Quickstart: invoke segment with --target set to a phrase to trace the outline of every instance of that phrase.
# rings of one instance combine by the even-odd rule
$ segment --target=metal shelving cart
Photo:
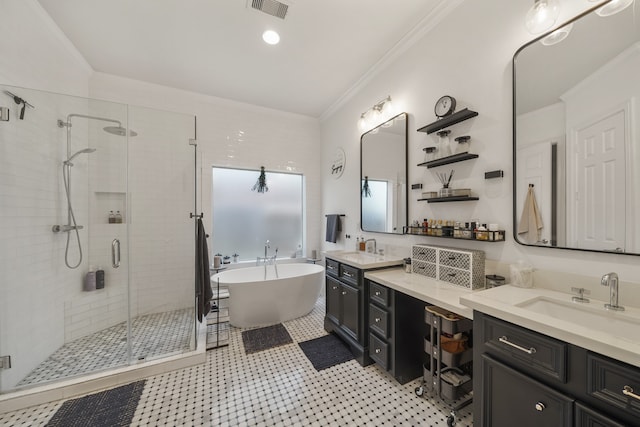
[[[456,412],[472,403],[472,350],[470,342],[472,337],[472,321],[436,306],[426,306],[425,311],[425,323],[429,326],[428,334],[425,338],[424,349],[428,356],[424,367],[422,384],[414,390],[417,396],[423,396],[425,389],[449,402],[455,401],[467,395],[465,399],[455,405],[447,419],[448,427],[454,426],[456,422]]]
[[[230,325],[229,320],[229,310],[228,306],[229,292],[226,288],[220,288],[219,280],[217,280],[211,301],[211,309],[206,318],[207,322],[206,349],[208,350],[220,347],[227,346],[229,342]],[[222,268],[214,270],[220,271]]]

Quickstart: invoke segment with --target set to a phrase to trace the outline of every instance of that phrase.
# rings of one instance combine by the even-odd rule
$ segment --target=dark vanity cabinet
[[[478,312],[474,312],[475,343],[474,348],[474,426],[498,427],[507,426],[548,426],[605,427],[640,426],[640,400],[634,391],[640,390],[640,369],[562,341]]]
[[[424,302],[402,293],[398,292],[372,281],[364,280],[369,282],[368,287],[369,291],[368,298],[369,310],[368,320],[369,342],[369,356],[382,368],[390,373],[402,385],[422,375],[423,356],[421,343],[426,329],[420,320],[424,311]]]
[[[371,363],[366,352],[368,340],[364,332],[364,317],[365,313],[364,300],[365,293],[363,271],[343,263],[327,258],[326,263],[326,312],[324,324],[326,332],[334,332],[348,344],[360,364],[365,366]]]
[[[369,305],[368,301],[369,289],[369,282],[364,279],[364,272],[370,270],[364,270],[326,257],[326,313],[324,321],[324,327],[326,331],[335,333],[348,345],[361,365],[366,366],[373,362],[369,355],[369,336],[368,327]]]

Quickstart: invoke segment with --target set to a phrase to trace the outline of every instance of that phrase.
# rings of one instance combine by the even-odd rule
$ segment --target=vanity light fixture
[[[525,26],[529,33],[534,34],[538,34],[552,27],[555,23],[559,15],[560,7],[557,0],[534,0],[534,5],[530,8],[525,17]]]
[[[366,111],[362,113],[358,124],[361,131],[365,132],[378,126],[381,122],[385,122],[394,115],[394,107],[390,96],[388,96],[377,103]],[[392,126],[391,122],[386,126]]]
[[[278,44],[280,40],[280,38],[279,34],[275,31],[271,30],[268,30],[263,33],[262,37],[263,39],[267,44],[274,45]]]
[[[545,37],[540,41],[543,45],[548,46],[554,45],[564,40],[570,33],[573,27],[573,22],[560,28],[554,31]]]
[[[630,6],[635,0],[612,0],[603,6],[596,10],[596,14],[602,17],[608,17],[620,12]],[[599,1],[597,0],[589,0],[592,2]]]

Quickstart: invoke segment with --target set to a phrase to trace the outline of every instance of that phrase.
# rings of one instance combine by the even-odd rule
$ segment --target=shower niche
[[[92,224],[107,224],[111,226],[121,224],[127,223],[127,212],[126,193],[122,192],[94,192],[95,201],[94,208],[92,214]]]

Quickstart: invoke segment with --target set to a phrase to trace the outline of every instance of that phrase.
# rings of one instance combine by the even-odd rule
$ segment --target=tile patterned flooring
[[[123,322],[114,326],[75,340],[66,344],[57,350],[18,383],[18,387],[33,384],[95,372],[115,367],[126,366],[128,358],[126,337],[127,333],[127,323]],[[140,316],[133,319],[131,329],[133,339],[132,352],[134,358],[139,360],[191,351],[190,347],[191,339],[194,333],[194,309],[182,309],[173,311]]]
[[[402,386],[375,365],[362,367],[354,359],[319,372],[315,370],[298,346],[299,342],[319,337],[326,334],[323,328],[324,298],[320,297],[312,313],[307,316],[284,323],[294,343],[247,355],[243,349],[241,329],[231,328],[230,345],[209,351],[205,364],[155,376],[148,378],[132,422],[133,426],[373,426],[445,426],[451,406],[438,398],[414,395],[414,388],[421,383],[419,378]],[[58,401],[0,415],[0,426],[44,426],[63,402]],[[456,427],[472,426],[471,405],[459,411]]]

